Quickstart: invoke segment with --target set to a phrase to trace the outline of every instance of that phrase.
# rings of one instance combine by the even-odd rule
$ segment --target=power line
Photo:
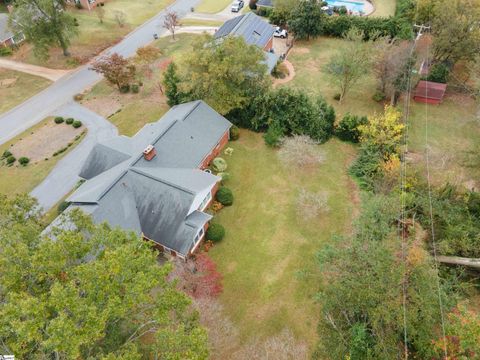
[[[436,279],[437,293],[440,310],[441,321],[443,340],[443,347],[445,359],[448,359],[448,354],[446,338],[443,304],[441,293],[440,278],[438,270],[439,270],[437,256],[437,246],[436,241],[434,224],[433,217],[433,206],[431,186],[430,173],[430,161],[429,157],[428,134],[428,103],[425,103],[425,155],[427,178],[428,189],[430,221],[433,250],[434,264],[436,271]],[[429,55],[429,46],[427,43],[427,59]],[[427,87],[425,87],[425,98],[427,98]]]

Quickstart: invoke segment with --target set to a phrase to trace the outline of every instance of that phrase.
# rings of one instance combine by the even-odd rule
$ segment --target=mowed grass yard
[[[25,44],[13,55],[13,59],[52,68],[73,68],[93,57],[102,51],[118,42],[127,34],[162,10],[173,2],[173,0],[144,0],[140,1],[122,0],[111,0],[106,2],[103,8],[105,12],[103,23],[101,23],[95,10],[89,11],[85,9],[79,10],[72,7],[68,9],[78,21],[79,25],[78,27],[79,33],[72,41],[70,49],[72,57],[67,58],[63,56],[61,49],[55,48],[50,51],[50,59],[45,61],[39,59],[34,56],[31,45]],[[125,25],[121,28],[115,19],[115,14],[118,10],[125,14]]]
[[[163,37],[153,44],[160,49],[161,55],[150,67],[152,71],[147,75],[141,76],[143,84],[138,94],[121,94],[116,87],[103,80],[93,87],[82,102],[82,104],[104,116],[109,119],[112,123],[118,127],[120,134],[132,136],[147,123],[157,121],[169,108],[166,97],[161,92],[159,86],[162,80],[162,76],[163,72],[171,60],[179,60],[187,52],[191,49],[195,41],[199,39],[200,35],[186,34],[180,34],[176,36],[176,41],[172,41],[171,37]],[[138,71],[142,72],[140,66]]]
[[[238,328],[243,342],[255,337],[264,338],[278,334],[284,327],[292,330],[298,339],[307,343],[311,350],[317,341],[316,327],[319,314],[318,305],[313,301],[318,277],[298,277],[297,272],[315,273],[315,253],[335,235],[350,231],[356,206],[357,189],[352,180],[347,174],[347,169],[355,154],[354,147],[334,139],[320,146],[327,156],[324,163],[313,168],[291,168],[281,163],[278,156],[278,151],[265,146],[262,135],[245,130],[238,141],[228,144],[235,150],[231,157],[225,156],[229,167],[227,171],[233,176],[227,185],[233,190],[235,201],[233,206],[222,209],[215,219],[226,227],[225,239],[209,252],[224,277],[224,291],[220,298],[226,311]],[[297,216],[297,197],[301,189],[313,192],[327,192],[329,210],[310,221]]]
[[[34,189],[47,176],[57,163],[77,145],[81,142],[87,131],[84,126],[78,129],[73,129],[72,125],[62,124],[53,124],[53,118],[49,117],[41,122],[22,133],[6,143],[0,145],[0,156],[7,150],[12,152],[17,159],[13,166],[7,166],[4,161],[0,161],[0,194],[9,196],[22,193],[28,193]],[[25,156],[25,152],[33,153],[37,159],[30,157],[30,163],[26,166],[22,166],[17,162],[21,156]],[[53,153],[65,147],[69,147],[64,152],[54,157]],[[52,147],[54,143],[56,147]]]
[[[479,109],[477,104],[465,94],[459,94],[449,90],[443,103],[437,106],[418,103],[411,101],[409,124],[409,147],[412,169],[425,173],[425,118],[428,113],[429,125],[429,146],[431,150],[430,160],[432,161],[431,174],[437,184],[442,184],[447,181],[455,184],[480,187],[478,179],[480,174],[479,166],[468,160],[472,150],[479,151],[480,147]],[[342,45],[343,39],[322,37],[315,40],[297,42],[288,57],[295,69],[296,75],[292,81],[284,85],[306,90],[324,96],[328,102],[334,106],[337,113],[337,122],[347,111],[353,114],[370,116],[383,111],[384,104],[373,101],[372,96],[376,90],[376,80],[372,72],[364,77],[348,94],[342,104],[332,98],[339,91],[332,85],[328,76],[323,73],[322,69],[337,50]],[[398,102],[398,108],[403,111],[404,98]]]
[[[52,83],[49,80],[28,74],[0,68],[0,114],[1,114],[13,108],[47,87]]]
[[[375,7],[375,11],[369,16],[382,17],[394,16],[396,8],[396,0],[373,0],[373,3]]]
[[[200,4],[196,7],[195,8],[195,12],[206,13],[217,13],[222,11],[223,10],[228,6],[233,3],[233,0],[202,0]],[[246,2],[245,6],[248,6],[248,2]]]

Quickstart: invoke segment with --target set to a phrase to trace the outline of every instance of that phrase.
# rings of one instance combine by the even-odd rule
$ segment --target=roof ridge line
[[[192,191],[178,185],[165,180],[166,179],[161,179],[151,174],[141,170],[138,168],[130,168],[129,170],[134,172],[140,175],[142,175],[162,183],[175,188],[182,191],[194,196],[197,194],[196,193]]]
[[[128,171],[128,169],[125,169],[120,173],[110,185],[111,186],[106,187],[106,188],[99,196],[97,202],[101,200],[118,182],[122,178],[125,176]]]
[[[227,35],[229,35],[233,32],[237,30],[240,26],[241,23],[242,25],[245,20],[248,14],[253,12],[249,12],[249,13],[240,15],[239,17],[242,17],[242,19],[240,19],[230,32],[231,33]],[[236,18],[232,18],[231,20],[235,19]]]

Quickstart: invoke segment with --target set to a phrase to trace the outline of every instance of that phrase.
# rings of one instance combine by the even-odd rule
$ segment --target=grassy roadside
[[[13,81],[12,85],[0,85],[0,114],[4,113],[13,108],[47,87],[51,84],[51,81],[43,78],[7,69],[0,69],[0,83],[5,82]]]
[[[196,12],[205,13],[217,13],[223,10],[233,2],[232,0],[203,0],[195,9]]]

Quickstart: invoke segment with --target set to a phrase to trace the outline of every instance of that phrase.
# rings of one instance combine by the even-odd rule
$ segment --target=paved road
[[[71,101],[73,96],[92,86],[101,79],[102,76],[90,70],[88,64],[75,71],[66,75],[49,87],[33,97],[6,113],[0,116],[0,144],[4,143],[10,139],[34,125],[65,104]],[[162,26],[166,9],[128,35],[118,44],[106,51],[106,53],[111,53],[116,52],[126,56],[133,56],[138,48],[146,45],[152,41],[154,33],[163,34],[166,30]],[[197,5],[200,0],[178,0],[167,9],[176,12],[182,17],[189,13],[191,8]]]
[[[71,71],[69,70],[60,70],[47,68],[43,67],[15,61],[4,59],[0,59],[0,68],[3,68],[13,70],[30,74],[45,78],[52,81],[57,81]]]
[[[99,141],[103,141],[119,134],[116,127],[108,121],[97,114],[82,106],[72,101],[66,104],[52,114],[67,117],[72,117],[81,121],[88,129],[88,133],[81,143],[78,145],[61,160],[57,164],[47,177],[31,193],[32,196],[37,198],[40,206],[46,211],[51,208],[67,194],[73,189],[80,179],[78,175],[85,160],[92,148]]]

